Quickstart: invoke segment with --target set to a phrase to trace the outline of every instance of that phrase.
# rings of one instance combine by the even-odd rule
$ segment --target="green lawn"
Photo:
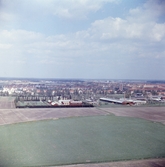
[[[1,152],[0,157],[0,166],[31,166],[52,165],[73,164],[77,163],[100,162],[117,161],[122,160],[146,158],[165,157],[165,126],[158,123],[154,123],[140,119],[111,116],[95,116],[93,117],[82,117],[53,120],[33,122],[23,123],[10,125],[0,126],[0,148]]]

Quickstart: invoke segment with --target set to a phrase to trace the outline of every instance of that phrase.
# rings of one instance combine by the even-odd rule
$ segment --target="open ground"
[[[6,103],[4,98],[0,102],[0,131],[1,135],[0,142],[1,149],[0,156],[0,163],[3,158],[2,165],[7,166],[47,166],[66,165],[73,164],[69,167],[129,167],[165,167],[165,124],[165,107],[128,107],[106,108],[56,108],[34,109],[15,109],[13,103],[13,99],[9,99]],[[112,161],[121,161],[119,162],[110,162]],[[126,161],[128,160],[135,160],[133,161]],[[12,164],[5,164],[9,162]]]
[[[118,107],[98,108],[50,108],[40,109],[42,108],[36,109],[27,109],[29,108],[21,109],[16,109],[15,106],[14,101],[14,97],[0,97],[0,125],[7,124],[8,124],[31,121],[48,119],[52,119],[68,117],[87,116],[106,115],[113,114],[117,116],[124,116],[129,117],[140,118],[156,122],[159,122],[165,124],[165,107],[161,106],[162,107]]]
[[[113,115],[98,115],[96,116],[92,116],[63,118],[52,120],[45,120],[14,124],[0,126],[0,135],[1,133],[0,144],[1,151],[0,158],[1,166],[25,166],[50,166],[89,163],[96,163],[116,161],[156,158],[165,158],[165,126],[159,123],[155,123],[141,119],[124,117],[117,117]]]
[[[161,158],[163,159],[154,159],[140,160],[130,161],[114,162],[105,163],[91,164],[82,164],[74,165],[60,166],[63,167],[164,167],[165,165],[165,158]]]
[[[7,97],[0,96],[0,109],[11,109],[15,108],[15,106],[14,101],[15,97],[5,96]]]
[[[70,117],[92,116],[101,115],[111,115],[113,114],[117,116],[121,116],[139,118],[152,121],[155,122],[159,122],[163,124],[165,124],[165,107],[121,107],[117,108],[68,108],[56,108],[36,109],[27,109],[29,108],[21,109],[0,109],[0,125],[9,124],[15,123],[32,121],[50,119],[54,119]]]

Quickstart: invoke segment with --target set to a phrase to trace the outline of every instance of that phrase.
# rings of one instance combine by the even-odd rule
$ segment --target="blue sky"
[[[150,79],[165,80],[165,1],[161,0],[72,0],[0,0],[0,77],[13,77],[48,78],[73,78],[96,79]]]

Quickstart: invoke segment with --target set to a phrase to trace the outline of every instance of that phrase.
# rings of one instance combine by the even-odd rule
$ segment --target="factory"
[[[81,101],[76,101],[69,99],[71,100],[64,100],[52,101],[50,100],[47,102],[53,106],[58,106],[73,107],[82,107],[83,106],[83,102]]]
[[[100,98],[100,102],[101,101],[117,104],[124,105],[128,105],[132,106],[133,105],[137,105],[146,104],[146,101],[139,100],[127,99],[123,98],[119,99],[103,98]]]

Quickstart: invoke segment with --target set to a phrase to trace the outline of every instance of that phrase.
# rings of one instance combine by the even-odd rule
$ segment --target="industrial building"
[[[100,101],[103,101],[116,104],[125,105],[132,105],[130,106],[135,105],[137,105],[146,104],[146,101],[138,100],[129,99],[121,98],[123,99],[118,99],[104,98],[100,98]]]

